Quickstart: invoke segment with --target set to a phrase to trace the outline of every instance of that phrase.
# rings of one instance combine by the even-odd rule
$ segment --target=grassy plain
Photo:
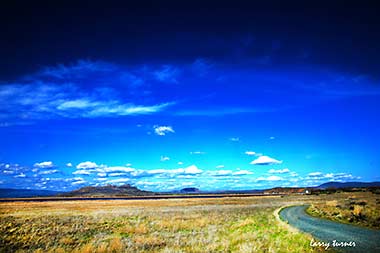
[[[336,221],[351,224],[377,229],[380,229],[380,195],[368,191],[366,192],[343,192],[343,193],[320,196],[321,201],[315,202],[306,210],[311,215]]]
[[[293,195],[294,196],[238,197],[207,199],[132,200],[110,200],[31,202],[0,203],[0,252],[116,252],[313,252],[322,251],[322,248],[313,248],[309,246],[311,238],[309,235],[290,231],[279,222],[273,214],[274,210],[282,206],[292,204],[317,203],[326,201],[320,196],[315,196]]]

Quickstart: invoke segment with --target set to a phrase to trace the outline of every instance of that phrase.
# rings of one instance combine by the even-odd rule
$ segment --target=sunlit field
[[[328,195],[321,198],[327,201],[314,202],[308,209],[307,212],[313,216],[325,218],[340,222],[362,226],[371,228],[380,229],[380,195],[369,192],[348,192],[344,193],[340,193],[339,198],[335,198],[336,194],[330,196]]]
[[[0,252],[7,252],[186,252],[314,252],[320,249],[309,247],[311,236],[291,231],[275,218],[274,211],[278,208],[285,205],[318,201],[319,196],[307,196],[295,195],[282,197],[278,196],[211,199],[132,200],[86,201],[28,202],[0,203]]]

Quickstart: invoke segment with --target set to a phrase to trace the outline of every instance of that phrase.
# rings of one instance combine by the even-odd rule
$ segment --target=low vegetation
[[[316,196],[291,196],[287,197],[250,197],[243,198],[235,197],[219,199],[191,199],[145,200],[73,201],[0,203],[0,252],[124,252],[315,252],[323,249],[309,247],[311,237],[302,233],[296,233],[289,231],[274,218],[273,211],[278,207],[291,203],[305,203]]]
[[[358,225],[371,228],[380,229],[380,194],[374,193],[367,191],[369,192],[347,192],[331,195],[326,198],[321,194],[322,201],[317,202],[312,204],[307,210],[309,214],[317,217],[321,217],[340,222]]]

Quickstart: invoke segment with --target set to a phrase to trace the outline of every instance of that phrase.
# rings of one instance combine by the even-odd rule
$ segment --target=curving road
[[[280,218],[289,224],[304,232],[311,234],[314,238],[318,238],[314,242],[323,242],[331,244],[328,248],[344,252],[380,252],[380,231],[349,225],[313,217],[304,212],[307,206],[293,206],[282,209],[279,214]],[[355,247],[351,246],[341,247],[336,244],[333,246],[334,239],[337,242],[355,242]]]

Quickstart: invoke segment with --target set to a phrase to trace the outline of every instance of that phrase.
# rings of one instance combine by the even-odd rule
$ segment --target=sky
[[[106,6],[93,1],[39,1],[32,3],[14,1],[1,4],[0,13],[0,121],[0,188],[16,188],[67,191],[86,186],[130,184],[144,190],[167,192],[193,186],[204,191],[265,189],[278,186],[289,187],[316,186],[329,181],[380,181],[380,72],[379,19],[375,7],[365,1],[352,5],[338,1],[323,3],[305,3],[300,1],[256,3],[249,1],[219,2],[213,1],[180,3],[172,1],[107,2]]]

